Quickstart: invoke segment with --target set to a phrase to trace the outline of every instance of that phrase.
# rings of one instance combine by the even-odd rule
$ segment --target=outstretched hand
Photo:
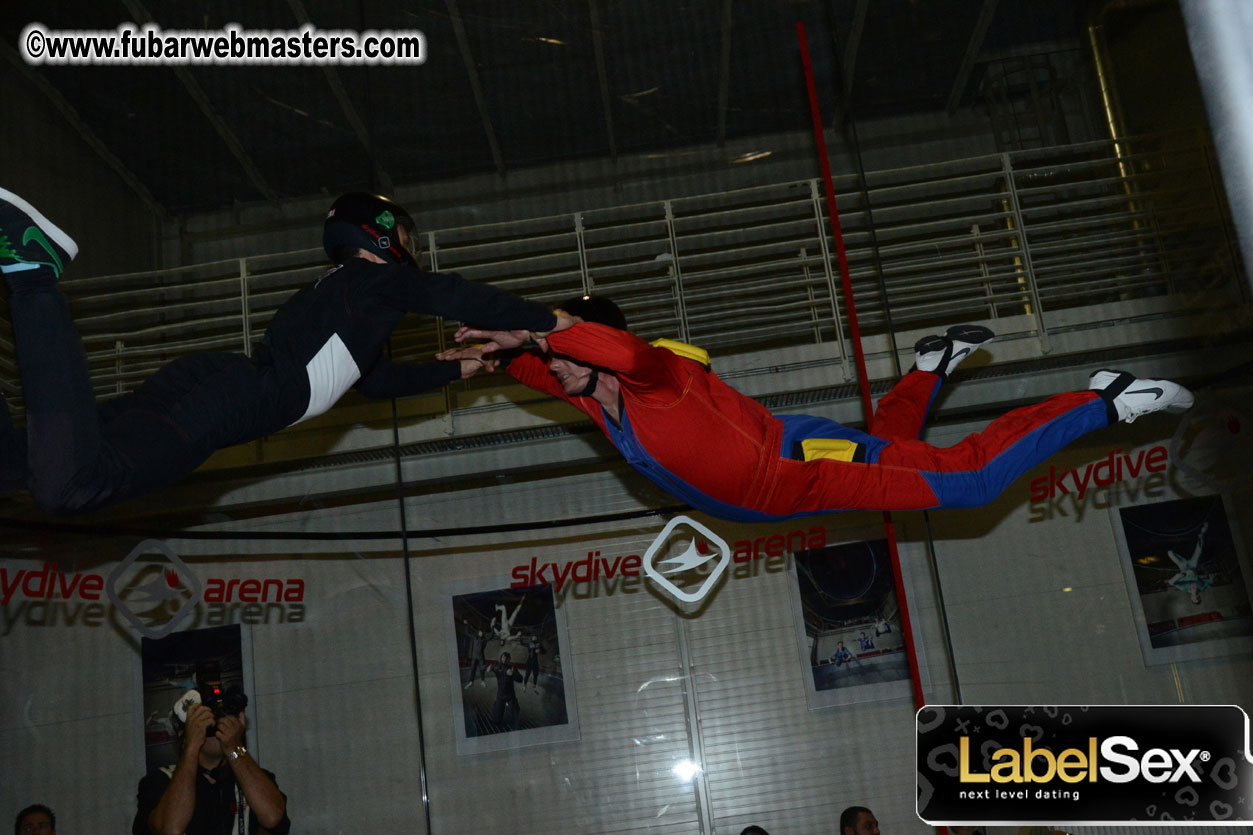
[[[574,316],[561,309],[554,309],[556,323],[552,330],[546,333],[541,333],[524,330],[490,330],[463,326],[458,329],[453,338],[459,343],[467,339],[481,339],[487,341],[481,346],[484,354],[502,350],[512,350],[533,342],[545,351],[549,350],[546,338],[549,334],[565,330],[583,321],[580,317]]]
[[[499,360],[490,356],[484,356],[489,353],[480,345],[473,345],[444,351],[436,354],[436,359],[442,361],[459,361],[461,366],[461,379],[466,380],[481,372],[493,372],[499,367]]]
[[[501,331],[472,328],[468,326],[462,326],[457,331],[454,337],[455,341],[460,343],[467,339],[488,340],[480,346],[482,353],[490,353],[501,350],[509,350],[520,347],[531,341],[532,337],[531,333],[526,330]]]

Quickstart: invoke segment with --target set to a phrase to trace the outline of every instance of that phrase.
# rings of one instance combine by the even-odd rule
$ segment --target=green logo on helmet
[[[389,230],[394,228],[395,224],[395,219],[393,215],[389,210],[385,210],[375,218],[376,223]]]

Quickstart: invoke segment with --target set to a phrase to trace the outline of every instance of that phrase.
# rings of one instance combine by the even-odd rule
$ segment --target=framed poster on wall
[[[1243,537],[1237,532],[1223,496],[1213,495],[1109,509],[1127,585],[1138,638],[1146,665],[1220,656],[1253,651],[1253,615],[1249,605],[1253,597]]]
[[[556,606],[551,586],[484,588],[483,581],[469,581],[447,587],[445,616],[452,702],[462,708],[453,712],[457,754],[470,754],[537,744],[579,739],[577,705],[564,610]]]
[[[892,567],[886,538],[843,543],[794,554],[794,604],[801,661],[811,709],[869,701],[911,697],[910,675]]]

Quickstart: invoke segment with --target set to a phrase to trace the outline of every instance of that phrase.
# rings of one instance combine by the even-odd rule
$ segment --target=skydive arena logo
[[[1014,707],[928,706],[917,712],[918,816],[931,825],[1097,824],[1246,825],[1253,820],[1253,760],[1248,753],[1248,718],[1239,706],[1172,706],[1018,706]]]
[[[96,627],[126,625],[148,638],[159,638],[178,629],[225,625],[237,622],[248,626],[305,622],[305,579],[252,573],[247,565],[217,561],[196,571],[161,540],[144,540],[107,574],[46,561],[33,568],[29,562],[0,560],[0,638],[8,635],[17,627]],[[227,576],[201,576],[216,568]]]
[[[106,590],[116,610],[141,634],[150,638],[159,638],[174,631],[193,614],[194,605],[201,597],[201,586],[195,574],[164,542],[149,539],[139,543],[121,563],[110,573]],[[144,555],[150,558],[157,554],[161,559],[134,565]]]
[[[732,559],[732,551],[726,541],[702,524],[685,516],[677,516],[668,523],[648,548],[643,558],[643,566],[646,574],[659,587],[678,600],[687,603],[699,602],[709,595],[720,579]],[[675,536],[676,531],[682,533],[682,526],[703,537],[706,543],[698,544],[697,536],[689,534],[684,547],[682,539]],[[695,579],[681,585],[678,581],[686,575]]]

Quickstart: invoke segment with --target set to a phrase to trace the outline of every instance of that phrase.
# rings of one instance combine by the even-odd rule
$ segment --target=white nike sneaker
[[[1140,416],[1160,411],[1167,411],[1178,415],[1192,407],[1194,398],[1191,392],[1179,384],[1166,380],[1152,378],[1138,379],[1130,372],[1108,369],[1101,369],[1091,374],[1089,389],[1099,391],[1107,404],[1112,404],[1119,420],[1132,424]]]
[[[970,354],[995,338],[995,334],[988,328],[976,325],[958,325],[949,328],[943,336],[933,335],[924,337],[915,344],[916,357],[915,366],[918,370],[936,373],[945,378]]]

